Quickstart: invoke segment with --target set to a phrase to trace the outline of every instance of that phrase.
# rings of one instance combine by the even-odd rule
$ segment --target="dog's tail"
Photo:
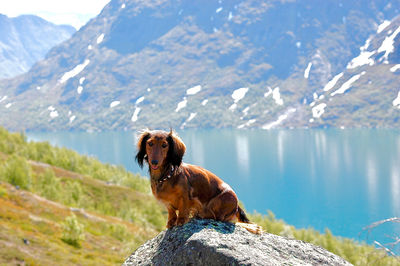
[[[238,206],[238,210],[236,216],[237,214],[238,221],[244,223],[250,223],[250,221],[243,210],[240,206]]]
[[[254,234],[262,234],[263,232],[262,227],[256,224],[250,222],[250,221],[243,210],[240,206],[238,206],[238,210],[236,214],[237,218],[239,222],[235,223],[245,229]]]

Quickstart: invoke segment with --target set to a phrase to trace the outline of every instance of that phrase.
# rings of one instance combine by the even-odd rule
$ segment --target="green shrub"
[[[12,154],[20,150],[20,147],[26,142],[26,138],[24,134],[18,134],[20,133],[12,134],[8,133],[8,131],[1,127],[0,126],[0,152],[1,151],[7,154]],[[3,141],[1,141],[1,140],[5,140]]]
[[[8,193],[7,192],[7,191],[4,187],[0,185],[0,199],[2,197],[6,197]]]
[[[297,229],[293,226],[287,224],[282,220],[277,220],[272,212],[268,210],[268,215],[263,215],[256,213],[249,215],[250,220],[255,223],[261,225],[266,232],[288,237],[300,240],[320,246],[333,253],[342,257],[355,265],[386,265],[400,265],[398,258],[391,256],[387,256],[383,250],[376,249],[372,246],[349,239],[333,236],[329,229],[326,229],[324,234],[321,233],[312,228],[304,229]]]
[[[64,186],[64,193],[66,196],[64,203],[65,204],[76,207],[81,207],[81,203],[83,202],[84,197],[84,193],[81,184],[77,181],[73,181],[67,180]]]
[[[30,166],[26,159],[15,155],[11,155],[6,161],[1,174],[3,180],[15,186],[18,186],[23,189],[29,189],[31,185],[32,181],[32,171]]]
[[[278,220],[276,219],[274,214],[270,211],[268,211],[268,215],[264,215],[257,213],[255,213],[251,215],[250,216],[251,221],[262,226],[264,230],[270,233],[280,235],[285,229],[285,224],[282,220]]]
[[[115,224],[111,224],[110,227],[111,235],[115,238],[121,241],[123,241],[127,240],[129,235],[128,232],[127,228],[125,225]]]
[[[50,200],[57,201],[61,199],[63,194],[60,179],[55,176],[54,171],[50,168],[49,167],[46,171],[37,178],[36,186],[35,186],[38,193],[42,196]]]
[[[84,241],[85,240],[84,229],[84,225],[79,223],[79,222],[74,214],[70,215],[72,216],[67,217],[62,225],[63,229],[63,234],[61,240],[70,245],[77,247],[81,247],[80,241]]]

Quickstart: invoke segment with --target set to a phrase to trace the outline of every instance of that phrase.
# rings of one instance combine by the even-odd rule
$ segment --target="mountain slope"
[[[29,264],[50,265],[56,262],[62,264],[97,264],[108,265],[121,263],[124,257],[128,255],[131,249],[136,247],[158,231],[152,230],[146,230],[132,223],[113,217],[66,206],[49,200],[29,192],[18,190],[6,183],[0,185],[0,203],[2,207],[0,211],[0,222],[1,226],[0,233],[0,264],[16,265],[25,263]],[[62,241],[64,222],[66,218],[75,216],[79,224],[84,225],[84,232],[85,238],[80,249]]]
[[[398,54],[400,53],[400,16],[390,21],[386,20],[378,26],[377,31],[366,38],[364,44],[360,46],[358,54],[350,60],[340,73],[336,73],[325,85],[314,92],[313,99],[309,104],[301,109],[304,114],[303,121],[287,121],[286,126],[296,126],[301,125],[346,127],[351,127],[355,125],[367,127],[398,127],[400,122],[400,86],[400,62]]]
[[[111,265],[120,264],[131,251],[164,228],[165,218],[161,207],[150,193],[148,180],[129,173],[120,167],[102,164],[95,159],[79,155],[72,151],[60,148],[52,147],[47,143],[26,142],[23,135],[9,133],[0,126],[0,264],[14,265],[27,264],[41,265],[60,264],[92,264]]]
[[[25,75],[0,83],[0,105],[5,116],[0,117],[0,123],[11,129],[35,129],[46,130],[65,129],[98,130],[168,127],[261,127],[267,129],[277,127],[315,127],[328,126],[369,127],[399,127],[398,114],[392,103],[398,82],[398,73],[384,70],[398,64],[398,35],[394,36],[394,48],[385,61],[377,61],[375,65],[346,69],[347,65],[361,53],[359,49],[369,37],[377,41],[370,44],[380,47],[387,30],[377,33],[378,26],[386,19],[392,21],[389,27],[397,26],[400,0],[353,1],[341,3],[331,0],[322,2],[317,0],[299,1],[209,1],[205,3],[194,3],[188,0],[172,1],[163,0],[139,1],[112,0],[99,15],[67,41],[52,49],[44,60],[38,63]],[[351,97],[334,97],[335,104],[323,115],[313,115],[312,103],[316,97],[320,97],[326,84],[339,73],[344,73],[338,85],[369,67],[369,71],[353,84]],[[377,104],[374,90],[385,91]],[[374,78],[371,83],[362,82],[370,75]],[[354,107],[353,102],[360,102],[358,107]],[[369,119],[378,110],[379,115]]]
[[[76,30],[71,26],[65,25],[55,25],[39,17],[32,15],[23,15],[9,19],[7,16],[0,14],[0,78],[10,78],[28,71],[33,64],[44,58],[45,54],[54,46],[69,38]]]

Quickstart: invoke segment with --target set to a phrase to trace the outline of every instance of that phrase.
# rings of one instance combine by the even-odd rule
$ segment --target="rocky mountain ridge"
[[[54,46],[70,38],[76,30],[72,26],[66,25],[56,25],[34,15],[23,15],[16,17],[10,18],[4,15],[0,14],[0,78],[11,78],[28,71],[32,65],[38,61],[43,59],[47,52]]]
[[[139,1],[135,0],[112,0],[97,17],[84,26],[70,39],[54,48],[26,74],[11,80],[0,82],[0,107],[6,116],[0,117],[0,124],[15,130],[125,130],[147,127],[156,128],[217,127],[249,128],[334,127],[400,127],[398,96],[399,72],[397,68],[399,62],[399,0],[386,0],[339,2],[331,0],[322,2],[314,0],[299,1],[212,1],[197,4],[187,0],[172,1],[166,0]]]

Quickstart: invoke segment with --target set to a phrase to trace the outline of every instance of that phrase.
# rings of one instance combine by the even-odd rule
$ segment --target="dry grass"
[[[140,226],[117,218],[83,210],[75,210],[61,204],[50,201],[26,191],[18,190],[5,182],[0,185],[3,192],[0,198],[0,241],[0,264],[13,264],[26,263],[36,265],[50,265],[56,261],[60,264],[78,264],[85,265],[98,264],[102,265],[119,264],[139,245],[149,238],[157,234],[157,230]],[[85,228],[85,239],[80,249],[62,242],[62,221],[71,214],[74,213],[79,221]],[[116,232],[114,228],[123,228],[122,232]],[[24,243],[25,238],[30,244]]]

